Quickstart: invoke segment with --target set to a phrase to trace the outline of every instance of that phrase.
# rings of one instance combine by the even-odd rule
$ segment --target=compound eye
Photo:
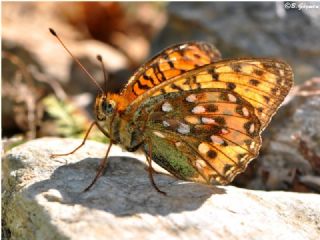
[[[102,109],[104,109],[104,111],[108,114],[112,113],[114,111],[114,107],[112,103],[105,101],[103,101],[102,104]]]

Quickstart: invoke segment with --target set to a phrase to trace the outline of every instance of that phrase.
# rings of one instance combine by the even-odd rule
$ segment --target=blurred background
[[[285,190],[303,192],[320,192],[320,123],[320,10],[301,6],[292,2],[247,3],[199,2],[149,2],[131,3],[121,2],[23,2],[3,2],[2,7],[2,133],[4,151],[27,140],[47,136],[72,137],[81,138],[93,118],[93,104],[97,89],[71,58],[54,37],[49,33],[48,28],[54,28],[70,50],[99,82],[103,85],[103,72],[99,63],[96,59],[97,54],[102,55],[109,76],[108,91],[119,92],[133,72],[146,60],[161,50],[173,44],[185,41],[198,40],[207,41],[215,45],[226,59],[246,56],[259,57],[273,57],[283,59],[292,66],[295,76],[295,86],[281,109],[265,132],[263,146],[259,158],[250,165],[246,172],[236,179],[235,185],[248,188],[270,190]],[[90,135],[91,139],[104,142],[108,141],[98,130]]]

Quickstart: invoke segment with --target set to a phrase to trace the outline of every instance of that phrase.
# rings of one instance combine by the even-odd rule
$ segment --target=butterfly
[[[109,152],[112,144],[119,144],[130,152],[142,149],[146,156],[151,182],[158,192],[165,193],[156,186],[153,176],[152,160],[176,177],[184,180],[209,184],[229,184],[239,173],[244,172],[250,161],[257,157],[261,144],[261,133],[266,127],[288,93],[293,83],[293,72],[287,63],[276,59],[262,58],[246,58],[222,60],[220,52],[211,44],[204,42],[188,42],[169,47],[158,54],[138,69],[129,80],[127,84],[119,94],[102,92],[96,97],[95,105],[96,121],[92,123],[86,137],[93,126],[97,126],[110,140],[109,148],[92,183],[85,189],[87,190],[92,186],[105,169]],[[106,128],[102,127],[101,122],[105,123]],[[84,144],[75,149],[72,153]]]

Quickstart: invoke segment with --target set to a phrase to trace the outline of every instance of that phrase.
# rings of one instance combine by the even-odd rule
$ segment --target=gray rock
[[[66,157],[50,158],[50,154],[69,151],[82,140],[44,138],[28,142],[13,149],[6,154],[3,166],[4,179],[3,184],[3,221],[12,239],[204,239],[317,239],[320,233],[320,196],[315,194],[302,194],[286,192],[268,192],[247,190],[234,187],[209,186],[181,181],[164,174],[156,174],[155,178],[159,187],[168,193],[167,197],[156,192],[149,182],[142,156],[124,152],[118,147],[113,148],[107,170],[89,192],[82,192],[92,179],[98,166],[99,158],[104,157],[106,145],[90,141],[76,153]]]

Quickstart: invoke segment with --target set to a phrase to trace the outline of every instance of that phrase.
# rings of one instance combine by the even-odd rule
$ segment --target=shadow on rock
[[[192,211],[198,209],[212,194],[221,194],[226,193],[224,189],[218,187],[188,182],[181,181],[164,174],[154,174],[155,180],[159,188],[167,193],[167,196],[160,194],[152,187],[145,169],[146,165],[134,158],[122,157],[110,157],[108,166],[103,176],[99,178],[96,184],[87,192],[82,192],[89,184],[95,175],[100,159],[94,158],[87,158],[75,164],[68,164],[57,168],[52,175],[50,179],[36,183],[30,186],[30,192],[34,197],[42,192],[46,192],[50,189],[55,189],[59,191],[62,196],[61,204],[73,205],[77,204],[94,209],[104,210],[118,216],[132,215],[138,213],[146,213],[154,215],[164,215],[186,211]]]

